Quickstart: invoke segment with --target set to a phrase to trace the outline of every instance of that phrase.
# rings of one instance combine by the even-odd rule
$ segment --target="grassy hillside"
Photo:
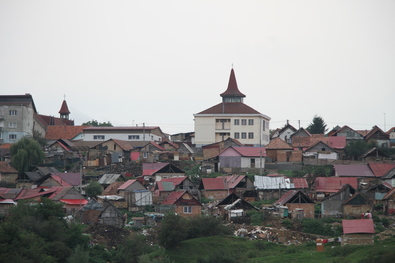
[[[376,241],[375,246],[349,246],[341,247],[338,243],[334,244],[326,244],[324,252],[316,252],[316,247],[314,242],[296,246],[294,245],[288,246],[262,241],[251,241],[243,238],[214,236],[214,237],[197,238],[184,241],[176,248],[165,252],[170,261],[179,262],[219,263],[224,262],[230,263],[235,262],[301,262],[358,262],[362,263],[373,262],[392,262],[395,257],[395,238],[388,239],[384,241]]]

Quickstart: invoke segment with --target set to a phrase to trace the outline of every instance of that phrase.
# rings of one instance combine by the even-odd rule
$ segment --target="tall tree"
[[[45,158],[45,155],[40,145],[37,141],[32,138],[24,137],[16,143],[12,145],[10,149],[12,161],[11,165],[21,173],[29,171],[34,166],[42,164]]]
[[[327,130],[326,126],[327,126],[324,121],[322,117],[315,115],[312,121],[306,129],[306,130],[312,134],[324,134]]]
[[[110,121],[106,122],[99,123],[97,120],[93,120],[89,121],[81,124],[84,126],[93,126],[97,127],[95,126],[109,127],[113,127],[113,126]]]

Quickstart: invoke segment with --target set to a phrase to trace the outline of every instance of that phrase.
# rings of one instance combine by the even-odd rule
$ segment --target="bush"
[[[222,224],[222,223],[219,219],[209,216],[200,216],[202,217],[197,217],[188,219],[187,222],[187,226],[188,230],[187,239],[195,238],[200,237],[205,237],[219,235],[229,235],[233,234],[229,227],[226,226]]]
[[[162,221],[161,226],[158,231],[158,240],[159,244],[167,249],[170,249],[175,247],[181,242],[187,238],[187,227],[186,220],[180,216],[171,213],[167,213]]]
[[[292,220],[288,219],[283,219],[285,220],[282,220],[281,224],[285,227],[289,229],[292,229],[293,228],[293,224]]]

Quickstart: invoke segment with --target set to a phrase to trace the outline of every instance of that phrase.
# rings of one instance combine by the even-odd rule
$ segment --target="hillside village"
[[[395,127],[385,131],[376,126],[369,130],[355,130],[350,126],[337,126],[325,133],[313,134],[303,127],[296,128],[287,121],[282,127],[271,127],[269,116],[261,113],[244,103],[245,96],[238,88],[234,70],[232,68],[226,90],[220,94],[222,101],[218,104],[194,114],[195,130],[188,133],[167,134],[159,127],[141,125],[122,127],[74,125],[66,100],[62,102],[58,117],[38,114],[32,95],[0,95],[0,217],[9,216],[9,209],[22,201],[37,203],[44,197],[62,205],[67,218],[88,225],[106,225],[119,228],[126,226],[140,227],[147,226],[156,227],[168,212],[174,212],[183,217],[209,215],[240,226],[234,233],[240,236],[252,236],[278,242],[291,242],[292,238],[268,228],[252,226],[250,213],[260,213],[262,218],[280,222],[284,219],[296,221],[308,218],[343,218],[343,244],[372,244],[375,231],[372,215],[390,218],[395,214]],[[45,162],[25,172],[17,171],[12,163],[11,146],[24,137],[37,139],[44,142]],[[363,142],[372,147],[356,155],[351,155],[348,147],[356,142]],[[88,189],[95,184],[100,186],[101,192],[90,197]],[[297,241],[314,240],[316,236],[305,236]]]

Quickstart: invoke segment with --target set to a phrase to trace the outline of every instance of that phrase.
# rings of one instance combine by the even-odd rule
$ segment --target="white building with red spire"
[[[194,115],[195,129],[195,143],[197,147],[222,141],[230,137],[238,140],[245,145],[258,146],[264,146],[269,143],[269,123],[271,118],[261,113],[247,105],[243,102],[245,95],[239,91],[233,67],[230,74],[228,86],[226,91],[220,94],[222,98],[222,102]]]

